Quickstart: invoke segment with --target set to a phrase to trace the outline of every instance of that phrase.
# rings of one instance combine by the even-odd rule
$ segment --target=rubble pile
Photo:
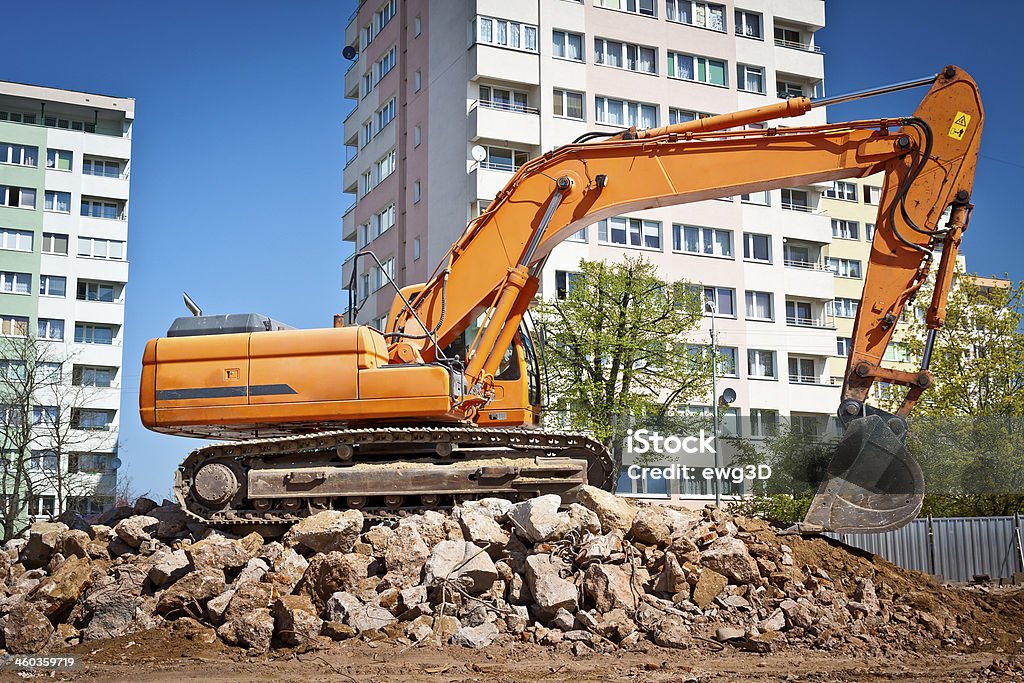
[[[918,647],[929,642],[937,647],[970,642],[953,610],[935,600],[925,602],[907,586],[862,569],[869,561],[838,566],[836,571],[800,561],[792,546],[806,541],[778,537],[764,522],[734,517],[716,508],[695,511],[635,503],[587,486],[568,507],[554,494],[515,504],[498,498],[467,502],[446,513],[430,511],[389,520],[368,520],[357,510],[320,512],[296,524],[279,540],[209,530],[191,520],[174,504],[141,499],[133,508],[116,509],[91,526],[75,516],[33,525],[27,539],[9,541],[0,555],[0,643],[10,654],[56,651],[91,640],[111,638],[182,620],[227,643],[257,652],[351,638],[419,643],[429,641],[479,648],[498,642],[522,641],[562,647],[576,655],[651,645],[682,649],[709,641],[758,652],[791,645],[828,649],[847,645]]]

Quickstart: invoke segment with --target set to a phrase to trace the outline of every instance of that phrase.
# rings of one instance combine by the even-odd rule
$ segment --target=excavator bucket
[[[921,468],[906,449],[906,422],[900,417],[872,414],[847,420],[846,429],[802,524],[798,525],[798,532],[827,531],[841,533],[874,533],[900,528],[915,518],[922,507],[924,486]]]

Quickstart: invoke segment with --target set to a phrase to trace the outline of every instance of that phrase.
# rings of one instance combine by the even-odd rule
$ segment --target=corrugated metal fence
[[[878,555],[899,566],[931,574],[948,581],[961,582],[971,581],[976,575],[986,575],[993,579],[1012,577],[1016,572],[1024,572],[1021,543],[1024,536],[1024,520],[1019,515],[1011,517],[966,517],[917,519],[899,530],[877,534],[828,534],[842,542]]]

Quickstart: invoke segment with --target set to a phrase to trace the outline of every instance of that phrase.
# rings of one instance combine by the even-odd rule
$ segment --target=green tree
[[[578,273],[571,276],[570,286],[555,299],[539,303],[535,313],[542,327],[553,419],[570,428],[586,430],[608,446],[615,454],[616,467],[621,466],[621,443],[628,429],[640,420],[656,424],[677,424],[677,409],[687,402],[706,395],[710,387],[712,357],[704,348],[686,340],[698,329],[704,304],[702,290],[684,281],[668,282],[658,277],[655,266],[644,259],[627,257],[620,263],[581,260]]]
[[[938,332],[930,367],[935,379],[934,385],[924,392],[909,421],[908,447],[924,471],[927,492],[923,514],[950,515],[990,515],[1011,514],[1024,511],[1024,334],[1020,329],[1024,312],[1024,285],[1004,280],[985,279],[958,273],[948,300],[945,326]],[[931,300],[931,290],[926,286],[912,306],[900,339],[913,359],[921,358],[926,337],[925,312]],[[888,389],[878,401],[886,408],[894,411],[902,397],[900,392]]]

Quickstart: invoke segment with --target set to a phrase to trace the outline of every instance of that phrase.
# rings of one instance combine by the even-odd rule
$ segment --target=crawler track
[[[446,509],[463,500],[492,496],[518,500],[554,492],[570,498],[582,483],[611,489],[613,464],[604,446],[578,433],[465,427],[396,427],[349,429],[294,436],[209,445],[192,451],[176,472],[175,493],[189,516],[212,526],[266,525],[284,527],[321,510],[355,508],[371,517],[392,518],[428,509]]]

